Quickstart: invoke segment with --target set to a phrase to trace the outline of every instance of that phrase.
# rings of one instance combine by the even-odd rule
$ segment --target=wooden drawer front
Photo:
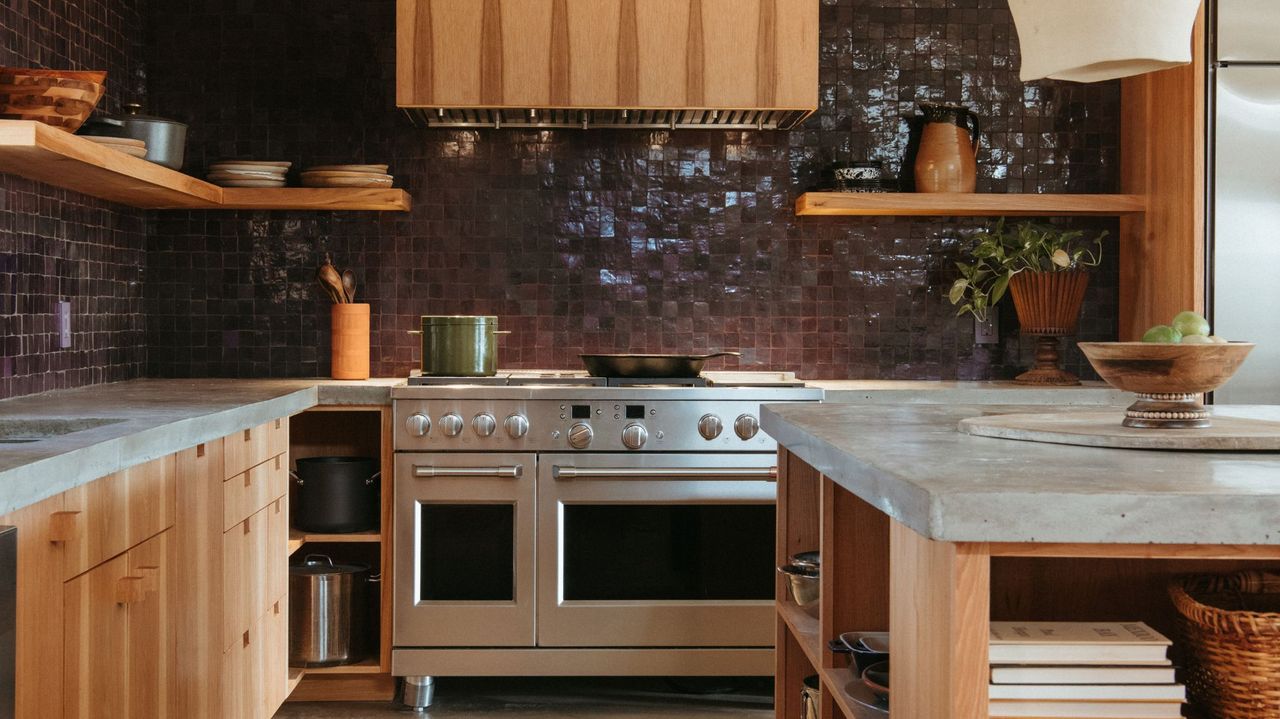
[[[65,615],[63,631],[64,717],[86,719],[93,717],[129,717],[128,634],[128,605],[117,601],[132,591],[127,556],[121,555],[64,584],[63,599]],[[43,671],[59,671],[59,667],[45,667]]]
[[[252,626],[255,620],[263,614],[266,603],[265,569],[268,555],[268,514],[265,510],[254,514],[223,535],[223,582],[224,626],[223,647],[228,649],[243,641],[243,636]]]
[[[288,556],[289,522],[288,496],[284,495],[275,500],[263,510],[267,515],[268,536],[266,558],[266,597],[288,596]]]
[[[287,698],[288,670],[288,599],[287,594],[278,597],[272,604],[270,610],[263,618],[263,655],[264,693],[263,698],[264,716],[272,717]]]
[[[288,467],[286,455],[277,455],[224,482],[224,532],[228,530],[288,492]]]
[[[230,479],[261,463],[274,456],[285,453],[288,448],[288,418],[279,418],[258,426],[234,433],[224,438],[224,464],[225,478]]]
[[[223,655],[224,701],[225,716],[248,719],[265,719],[271,715],[266,712],[264,698],[267,683],[266,674],[266,645],[263,621],[256,621],[238,636],[235,643],[227,649]]]
[[[76,576],[123,552],[173,525],[175,512],[176,455],[169,455],[107,476],[68,491],[64,495],[64,510],[54,516],[50,539],[65,545],[64,580]]]

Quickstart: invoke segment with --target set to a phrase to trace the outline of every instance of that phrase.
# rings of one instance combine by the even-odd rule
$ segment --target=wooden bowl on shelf
[[[103,96],[106,71],[66,71],[1,67],[0,72],[0,118],[37,121],[71,132],[76,131],[87,119]]]
[[[1117,389],[1135,393],[1139,399],[1126,410],[1123,426],[1137,428],[1178,429],[1211,427],[1211,414],[1201,403],[1200,396],[1225,384],[1237,370],[1255,345],[1247,342],[1231,342],[1223,344],[1198,344],[1131,342],[1080,342],[1078,346],[1104,381]]]

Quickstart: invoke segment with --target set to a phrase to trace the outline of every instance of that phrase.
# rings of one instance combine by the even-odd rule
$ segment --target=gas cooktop
[[[791,372],[707,371],[697,377],[659,378],[594,377],[581,370],[536,370],[500,370],[492,377],[457,377],[423,376],[419,370],[413,371],[407,381],[408,386],[553,386],[604,387],[777,387],[792,388],[806,385]]]

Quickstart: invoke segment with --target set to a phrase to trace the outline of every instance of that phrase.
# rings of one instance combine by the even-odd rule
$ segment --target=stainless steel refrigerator
[[[1210,221],[1211,318],[1215,333],[1228,339],[1255,341],[1257,346],[1231,381],[1215,393],[1216,403],[1280,404],[1280,0],[1217,0],[1215,61],[1211,69],[1213,104],[1211,131],[1212,214]]]

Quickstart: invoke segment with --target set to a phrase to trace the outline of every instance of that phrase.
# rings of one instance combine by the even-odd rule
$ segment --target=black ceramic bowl
[[[849,654],[856,674],[860,676],[870,665],[889,660],[889,653],[887,649],[890,635],[886,632],[845,632],[838,639],[829,641],[829,647],[833,652]]]
[[[890,691],[889,687],[890,681],[890,664],[887,660],[869,666],[862,673],[863,683],[879,698],[886,701],[889,697]]]

